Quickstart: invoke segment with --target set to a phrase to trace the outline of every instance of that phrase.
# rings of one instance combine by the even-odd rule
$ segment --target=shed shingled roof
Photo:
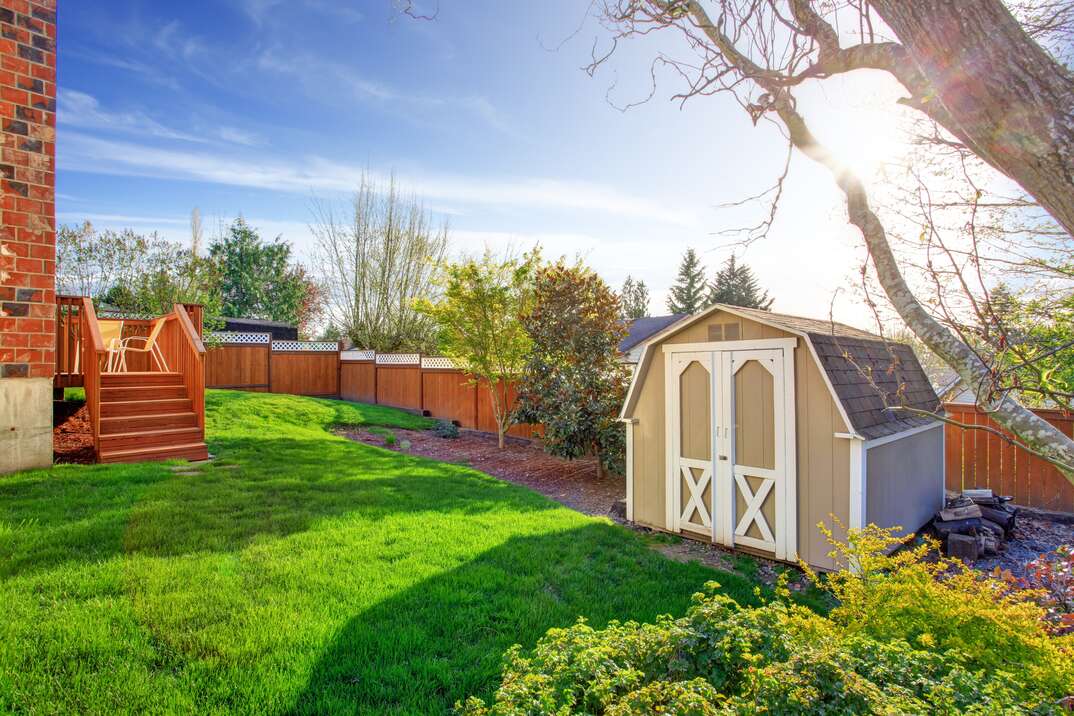
[[[686,317],[689,314],[672,314],[663,316],[653,316],[634,319],[627,323],[627,334],[619,345],[619,352],[625,353],[658,332]]]
[[[747,308],[726,306],[729,311],[806,336],[813,346],[820,363],[845,411],[852,430],[866,439],[875,439],[935,422],[935,417],[897,408],[903,407],[933,413],[942,412],[942,404],[911,347],[905,344],[893,342],[875,334],[838,322],[800,317]]]

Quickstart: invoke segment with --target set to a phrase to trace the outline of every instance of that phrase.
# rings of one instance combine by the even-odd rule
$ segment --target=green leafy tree
[[[634,279],[628,275],[621,290],[620,294],[623,310],[623,319],[628,320],[641,318],[649,315],[649,291],[644,281]]]
[[[705,270],[693,248],[688,248],[680,264],[675,284],[671,288],[667,304],[668,310],[672,313],[694,314],[706,305],[706,294],[709,289],[704,277]]]
[[[709,290],[707,305],[719,303],[769,311],[774,300],[762,288],[748,265],[737,262],[735,256],[731,255],[722,268],[718,270]]]
[[[418,309],[433,319],[438,329],[440,351],[473,377],[475,385],[485,385],[489,392],[500,448],[504,448],[504,437],[513,420],[507,392],[509,383],[517,378],[524,368],[531,344],[530,339],[519,318],[527,310],[532,296],[533,274],[540,257],[535,252],[520,259],[497,260],[487,251],[481,259],[471,259],[444,265],[441,279],[443,296],[435,303],[426,299],[418,302]]]
[[[210,246],[209,255],[216,265],[224,314],[230,316],[281,321],[297,325],[309,317],[303,313],[312,292],[316,292],[316,285],[301,267],[292,264],[292,247],[279,237],[272,241],[266,241],[240,217],[233,222],[224,235],[216,239]]]
[[[516,417],[519,421],[543,424],[545,448],[552,454],[572,459],[592,454],[598,457],[599,475],[605,468],[623,474],[625,431],[617,419],[628,384],[627,369],[618,359],[618,346],[625,334],[619,298],[596,273],[581,265],[569,265],[561,258],[557,263],[542,267],[536,275],[532,308],[522,316],[522,323],[532,342],[532,348],[520,380]]]

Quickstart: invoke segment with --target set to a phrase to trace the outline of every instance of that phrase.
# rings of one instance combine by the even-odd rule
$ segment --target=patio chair
[[[133,336],[123,339],[120,345],[120,371],[127,372],[126,356],[127,352],[144,353],[151,355],[159,371],[164,373],[169,371],[166,361],[157,341],[167,319],[164,317],[153,320],[149,336]],[[129,344],[133,341],[144,341],[143,347],[133,347]]]
[[[122,338],[122,334],[124,323],[122,320],[101,320],[99,323],[99,328],[103,342],[108,353],[108,357],[105,372],[114,372],[118,366],[118,361],[121,350]]]

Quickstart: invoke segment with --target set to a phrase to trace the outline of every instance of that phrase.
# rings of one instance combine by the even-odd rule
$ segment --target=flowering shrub
[[[1046,609],[1049,620],[1060,633],[1074,633],[1074,546],[1060,546],[1052,555],[1044,555],[1028,564],[1022,586],[1038,591],[1040,604]]]
[[[897,540],[891,532],[873,528],[851,532],[846,545],[835,545],[833,556],[846,568],[815,582],[840,601],[827,617],[790,601],[787,591],[760,607],[744,607],[718,592],[714,582],[696,596],[683,618],[662,617],[653,624],[613,622],[598,631],[582,620],[567,629],[551,629],[528,655],[517,645],[506,654],[502,683],[491,705],[473,697],[456,708],[469,716],[588,713],[620,716],[659,713],[679,714],[804,713],[1059,713],[1074,684],[1074,642],[1071,637],[1051,635],[1045,623],[1045,610],[1033,601],[1009,592],[1003,584],[974,574],[942,557],[924,561],[929,543],[890,556],[885,552]]]

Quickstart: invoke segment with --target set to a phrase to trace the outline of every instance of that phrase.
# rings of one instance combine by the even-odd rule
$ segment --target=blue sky
[[[647,281],[653,293],[652,311],[659,314],[683,249],[694,246],[713,270],[731,251],[721,231],[756,218],[758,210],[719,208],[763,189],[779,169],[782,151],[770,126],[755,127],[729,97],[695,100],[682,109],[668,99],[677,88],[672,77],[663,77],[654,100],[624,113],[608,103],[632,101],[648,93],[648,63],[655,49],[678,50],[672,36],[620,46],[611,63],[592,78],[583,72],[594,38],[605,43],[608,36],[591,21],[565,44],[584,17],[584,4],[563,0],[530,3],[489,0],[443,0],[435,22],[418,21],[394,13],[390,0],[228,0],[174,3],[116,0],[105,3],[66,3],[59,18],[58,220],[65,224],[89,218],[99,227],[128,227],[187,241],[189,211],[198,206],[209,230],[241,213],[268,235],[282,234],[304,259],[311,248],[311,203],[344,201],[362,172],[395,177],[450,222],[456,248],[467,251],[542,243],[549,254],[580,252],[616,288],[628,273]],[[826,317],[836,286],[850,287],[863,253],[827,175],[797,159],[780,219],[769,239],[751,246],[743,255],[776,298],[776,310]],[[877,96],[894,91],[889,84],[850,80],[816,95],[841,107],[841,122],[818,125],[836,144],[853,132],[853,115],[869,116]],[[866,326],[868,317],[848,292],[835,300],[836,317]]]

